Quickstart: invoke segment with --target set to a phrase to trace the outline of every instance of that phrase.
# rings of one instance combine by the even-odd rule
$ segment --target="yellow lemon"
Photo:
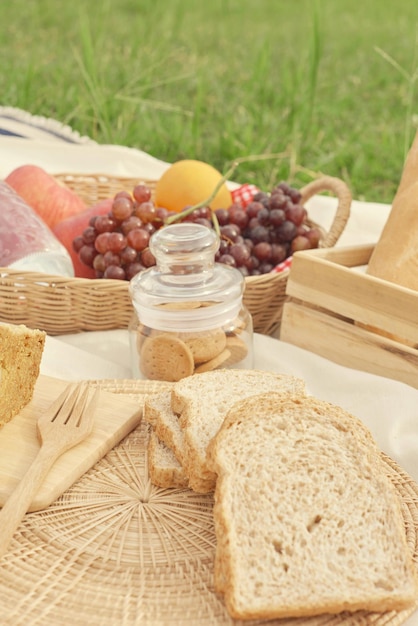
[[[179,212],[188,206],[205,201],[211,194],[222,177],[221,173],[212,166],[204,162],[196,160],[181,160],[172,164],[163,174],[156,184],[155,193],[155,203],[157,207],[164,207],[171,211]],[[223,184],[210,204],[210,209],[227,208],[232,204],[232,198],[227,186]]]

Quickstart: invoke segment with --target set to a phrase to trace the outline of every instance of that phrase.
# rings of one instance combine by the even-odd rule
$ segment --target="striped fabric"
[[[32,140],[46,140],[54,142],[63,142],[73,144],[91,144],[96,145],[96,143],[88,137],[82,136],[67,125],[63,125],[55,119],[32,115],[25,111],[16,108],[4,106],[0,106],[0,141],[2,136],[31,139]]]

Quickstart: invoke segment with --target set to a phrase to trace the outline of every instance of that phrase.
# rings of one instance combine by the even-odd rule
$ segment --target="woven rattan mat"
[[[71,622],[75,626],[210,625],[219,626],[237,623],[230,619],[220,598],[213,592],[212,575],[215,540],[212,516],[212,497],[199,495],[187,490],[164,490],[153,486],[148,479],[146,454],[147,428],[144,423],[118,445],[45,511],[28,514],[16,533],[8,552],[0,562],[0,623],[4,626],[60,626]],[[414,556],[418,560],[418,485],[384,454],[386,469],[401,498],[407,538]],[[411,611],[380,614],[361,612],[336,616],[270,621],[268,625],[283,624],[318,626],[351,625],[395,626],[405,621]],[[143,394],[161,389],[158,384],[135,381],[107,381],[100,384],[110,391]],[[260,621],[245,622],[253,626]]]

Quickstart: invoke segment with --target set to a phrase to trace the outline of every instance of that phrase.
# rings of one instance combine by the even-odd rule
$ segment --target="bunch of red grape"
[[[149,248],[149,241],[152,234],[162,226],[169,212],[165,209],[155,207],[151,199],[151,191],[148,186],[141,184],[134,188],[132,194],[122,191],[116,194],[113,200],[111,209],[108,214],[95,216],[91,219],[88,227],[73,242],[73,246],[81,261],[86,265],[94,269],[97,278],[105,278],[129,280],[139,272],[155,264],[155,259]]]
[[[236,267],[245,276],[265,274],[298,250],[317,248],[320,236],[319,229],[310,227],[307,222],[307,212],[301,204],[301,193],[285,183],[279,183],[270,194],[259,191],[245,208],[237,204],[214,211],[220,227],[220,245],[215,261]],[[172,214],[166,209],[156,207],[151,198],[151,191],[148,186],[141,184],[134,188],[132,194],[124,191],[117,193],[113,200],[111,211],[107,214],[93,217],[88,226],[72,243],[84,265],[94,268],[97,278],[107,278],[129,280],[140,271],[155,265],[155,259],[149,248],[149,241],[152,234],[164,225],[166,219]],[[208,207],[197,208],[181,220],[195,222],[213,229],[212,212]]]

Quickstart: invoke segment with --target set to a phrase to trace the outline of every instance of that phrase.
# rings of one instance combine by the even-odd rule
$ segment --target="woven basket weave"
[[[221,598],[215,593],[213,585],[213,563],[216,542],[212,511],[213,495],[199,495],[187,489],[161,489],[152,485],[148,476],[146,453],[148,433],[145,421],[45,510],[26,515],[16,532],[8,551],[1,560],[0,593],[0,623],[4,626],[59,626],[69,623],[79,626],[242,626],[244,622],[231,620]],[[362,611],[289,620],[251,621],[250,626],[400,626],[414,609],[379,614]],[[389,457],[382,453],[384,470],[393,482],[401,503],[407,541],[415,560],[418,560],[418,485]],[[161,383],[126,380],[95,382],[108,391],[138,395],[138,401],[146,393],[159,393]]]
[[[133,312],[127,281],[100,279],[67,278],[34,272],[20,271],[9,268],[0,268],[0,321],[26,324],[30,327],[41,329],[52,335],[57,335],[76,332],[127,328]],[[255,333],[272,334],[279,326],[286,295],[286,286],[289,270],[245,278],[244,302],[252,315]],[[320,247],[333,247],[343,232],[349,216],[351,201],[350,191],[342,180],[331,177],[321,177],[301,189],[303,204],[315,194],[330,190],[338,199],[338,206],[329,232],[322,231]],[[56,176],[84,199],[87,205],[91,205],[102,199],[112,197],[120,190],[131,190],[141,179],[93,175],[62,174]],[[141,180],[154,189],[156,180]]]

